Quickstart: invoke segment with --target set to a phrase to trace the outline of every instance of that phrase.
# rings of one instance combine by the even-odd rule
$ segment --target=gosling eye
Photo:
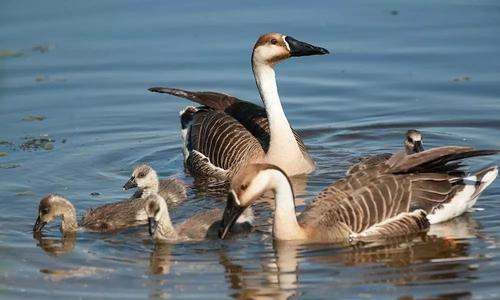
[[[243,184],[240,186],[240,189],[241,191],[245,191],[248,187],[248,185],[247,184]]]
[[[146,174],[142,172],[140,173],[139,173],[137,177],[139,178],[143,178],[147,175]]]
[[[275,45],[279,42],[275,39],[271,39],[270,43],[271,41],[271,44]]]
[[[49,208],[44,208],[41,210],[42,214],[48,214],[50,210]]]
[[[409,137],[408,136],[407,140],[409,143],[413,143],[413,139]]]

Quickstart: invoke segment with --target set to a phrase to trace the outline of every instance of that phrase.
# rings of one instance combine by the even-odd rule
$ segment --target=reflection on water
[[[187,201],[170,209],[174,223],[210,208],[223,208],[226,186],[208,189],[184,174],[180,144],[178,113],[189,102],[148,92],[146,88],[163,85],[196,90],[215,90],[260,103],[249,63],[251,47],[259,34],[273,30],[327,47],[336,55],[290,60],[277,68],[279,91],[289,121],[302,135],[318,168],[311,176],[293,179],[299,212],[321,189],[344,175],[350,163],[361,156],[400,149],[402,137],[409,127],[422,130],[427,148],[445,145],[472,145],[478,148],[500,148],[499,131],[500,7],[495,1],[469,2],[443,1],[434,3],[386,1],[368,2],[332,1],[302,2],[150,2],[113,1],[103,2],[8,2],[2,3],[0,39],[0,199],[0,298],[12,299],[125,298],[235,298],[439,299],[500,298],[499,219],[500,180],[493,183],[476,204],[481,208],[447,224],[432,227],[426,236],[346,247],[339,245],[308,245],[272,242],[270,229],[273,202],[268,196],[256,205],[257,230],[222,241],[154,246],[145,228],[113,234],[78,232],[77,236],[61,236],[56,227],[48,227],[43,235],[33,237],[31,230],[40,197],[54,191],[74,200],[78,212],[128,197],[121,189],[133,166],[144,161],[153,166],[161,177],[174,176],[193,184]],[[495,157],[473,159],[467,164],[477,168],[500,161]],[[50,136],[35,147],[25,147],[26,141]]]
[[[36,232],[33,236],[38,242],[38,246],[43,249],[46,253],[57,256],[68,253],[74,249],[76,241],[76,233],[68,233],[63,235],[59,238],[48,237],[44,237],[42,233]]]

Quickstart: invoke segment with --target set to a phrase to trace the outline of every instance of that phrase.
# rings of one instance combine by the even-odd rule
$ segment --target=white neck
[[[291,185],[285,175],[279,171],[275,170],[267,170],[269,178],[269,187],[274,191],[275,201],[275,207],[273,227],[273,234],[276,239],[281,240],[296,240],[305,238],[304,230],[299,225],[296,217],[295,208],[294,197]]]
[[[275,75],[273,67],[266,63],[258,62],[254,60],[252,64],[256,83],[261,97],[264,104],[269,122],[270,136],[270,141],[269,148],[266,155],[270,163],[273,163],[287,171],[287,166],[291,160],[304,159],[282,107],[278,92]]]
[[[176,240],[178,237],[177,233],[174,228],[170,218],[167,206],[164,204],[165,205],[161,205],[160,217],[158,221],[158,226],[154,235],[154,239],[157,240]]]
[[[142,189],[142,197],[144,198],[149,195],[153,194],[157,194],[159,190],[159,182],[157,177],[155,176],[156,177],[152,180],[150,185],[143,188]]]

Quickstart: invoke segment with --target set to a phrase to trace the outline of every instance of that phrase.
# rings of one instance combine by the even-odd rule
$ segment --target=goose
[[[312,203],[296,218],[294,194],[285,172],[276,166],[268,164],[253,164],[240,171],[232,180],[219,234],[223,239],[241,211],[256,201],[261,194],[270,189],[274,193],[275,205],[273,228],[273,237],[278,240],[298,240],[316,242],[350,242],[393,237],[427,231],[430,225],[448,220],[460,215],[473,205],[479,195],[499,175],[497,166],[486,168],[468,176],[460,176],[434,171],[435,166],[466,157],[495,154],[500,152],[493,150],[456,150],[460,147],[449,147],[447,156],[440,148],[437,157],[424,151],[409,156],[390,168],[385,173],[375,172],[359,172],[341,179],[321,191]]]
[[[164,199],[159,194],[150,194],[145,198],[144,209],[148,220],[149,228],[149,232],[155,242],[201,241],[207,238],[217,237],[217,233],[220,226],[220,222],[223,212],[221,209],[212,209],[195,215],[174,226],[169,215],[168,206]],[[235,221],[237,226],[231,232],[241,232],[251,230],[253,219],[253,215],[249,216],[250,210],[245,210],[241,216]]]
[[[212,92],[193,92],[179,89],[163,87],[155,87],[148,89],[153,92],[165,93],[184,98],[199,103],[201,107],[187,107],[181,114],[181,133],[183,141],[185,164],[189,172],[196,178],[215,178],[216,180],[227,181],[242,167],[253,162],[265,162],[274,164],[280,167],[290,176],[310,173],[315,169],[315,165],[299,135],[291,128],[283,110],[278,92],[274,69],[277,64],[291,57],[329,54],[328,50],[295,39],[279,33],[268,33],[261,36],[254,45],[252,55],[252,70],[264,107],[224,94]]]
[[[388,153],[384,153],[375,155],[371,155],[366,157],[361,158],[360,161],[353,165],[347,170],[346,175],[350,175],[359,171],[374,167],[384,163],[388,160],[394,155],[394,160],[401,159],[405,156],[424,151],[422,143],[422,135],[420,131],[413,129],[411,129],[406,132],[404,142],[403,141],[404,150],[398,152],[394,154]]]
[[[132,199],[108,204],[88,210],[84,216],[78,222],[75,208],[71,202],[63,196],[55,194],[49,194],[41,199],[39,205],[37,218],[32,231],[36,233],[43,229],[45,225],[56,220],[57,218],[61,217],[60,230],[62,234],[68,234],[73,233],[81,228],[92,231],[103,232],[110,232],[137,226],[147,224],[147,219],[143,213],[144,203],[144,198]]]
[[[130,178],[123,187],[124,190],[128,190],[132,188],[136,188],[138,189],[136,193],[134,193],[133,198],[139,198],[153,193],[157,193],[165,199],[169,203],[178,203],[186,200],[187,196],[185,184],[178,179],[172,178],[163,179],[159,180],[156,172],[150,165],[142,164],[135,167]]]

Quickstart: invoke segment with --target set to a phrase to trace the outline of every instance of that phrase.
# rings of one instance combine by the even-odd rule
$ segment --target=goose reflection
[[[480,236],[479,230],[480,226],[470,215],[465,215],[455,220],[435,226],[427,235],[417,235],[352,246],[342,245],[306,244],[290,241],[274,241],[266,250],[270,251],[271,255],[264,254],[254,259],[233,260],[227,251],[221,250],[219,260],[224,269],[229,288],[234,291],[233,297],[237,299],[287,299],[300,296],[299,286],[300,274],[315,265],[347,266],[351,268],[361,267],[355,278],[340,279],[349,281],[349,285],[381,284],[380,283],[397,285],[414,284],[421,282],[466,281],[473,277],[475,270],[470,263],[477,258],[471,256],[471,245],[469,239]],[[326,277],[322,279],[329,281],[334,279]]]
[[[74,249],[76,242],[76,233],[67,233],[58,238],[45,236],[40,232],[36,232],[32,235],[37,241],[37,245],[43,250],[50,255],[59,256],[70,252]]]
[[[237,299],[288,299],[292,297],[298,296],[298,263],[296,255],[298,244],[291,242],[274,242],[272,248],[268,250],[273,254],[259,258],[260,265],[255,261],[242,261],[235,262],[226,251],[220,251],[219,262],[224,268],[229,287],[236,292],[232,296]]]
[[[172,256],[171,254],[173,245],[169,244],[162,243],[158,243],[154,245],[154,249],[150,256],[149,273],[153,275],[162,275],[169,274],[171,269],[172,261]]]

